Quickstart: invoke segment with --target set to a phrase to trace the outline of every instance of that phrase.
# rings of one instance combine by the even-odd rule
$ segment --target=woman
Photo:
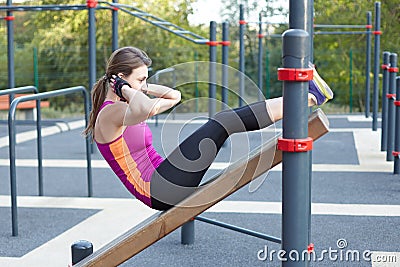
[[[145,120],[155,115],[166,111],[180,102],[181,96],[179,91],[160,85],[151,84],[147,85],[148,69],[152,60],[140,49],[132,47],[125,47],[117,50],[110,57],[105,75],[97,82],[92,91],[92,100],[93,106],[88,127],[84,131],[84,135],[92,135],[102,155],[127,189],[138,199],[153,209],[165,210],[177,204],[195,190],[225,141],[232,133],[257,130],[268,126],[282,118],[282,97],[258,102],[236,109],[223,111],[218,113],[181,143],[173,152],[164,159],[157,153],[152,144],[152,133]],[[323,80],[315,73],[314,81],[310,81],[309,106],[322,104],[333,97],[332,92]]]

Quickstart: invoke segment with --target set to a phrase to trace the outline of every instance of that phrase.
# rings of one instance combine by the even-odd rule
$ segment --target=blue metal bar
[[[381,151],[386,151],[387,145],[387,141],[388,119],[388,99],[386,96],[388,92],[389,82],[389,69],[390,63],[389,59],[390,55],[390,52],[386,51],[383,54],[382,87],[382,108],[381,129]]]
[[[365,34],[369,34],[372,32],[366,31],[353,31],[355,32],[349,31],[318,31],[313,33],[315,34],[313,35],[354,35]]]
[[[229,61],[228,63],[229,57],[229,45],[225,44],[223,44],[222,49],[222,79],[221,83],[222,87],[221,97],[222,103],[222,110],[227,109],[228,105],[229,107],[228,100],[228,71]],[[222,41],[224,42],[228,42],[229,38],[229,23],[227,22],[223,22],[222,25]]]
[[[124,12],[133,16],[149,23],[155,26],[163,29],[183,38],[194,43],[199,44],[206,44],[208,40],[199,35],[180,27],[170,22],[166,21],[151,14],[129,5],[117,3],[111,3],[104,1],[99,1],[98,4],[105,4],[112,7],[115,7]],[[129,9],[133,10],[135,11],[130,11]]]
[[[395,117],[396,113],[394,103],[396,91],[396,72],[389,70],[389,78],[388,95],[382,97],[388,97],[388,103],[387,101],[388,108],[387,127],[387,138],[386,161],[393,161],[394,159],[392,152],[394,147],[395,129]],[[391,53],[389,57],[390,68],[397,68],[398,57],[396,53]]]
[[[240,107],[244,105],[243,97],[244,99],[244,89],[245,69],[245,57],[244,36],[245,27],[244,22],[244,8],[243,4],[240,4],[239,7],[240,11],[239,18],[239,66],[239,107]]]
[[[34,5],[30,6],[0,6],[0,11],[53,11],[72,10],[84,10],[88,7],[85,5]]]
[[[113,51],[117,50],[119,46],[118,43],[118,12],[117,10],[113,10],[112,13],[112,51]],[[113,0],[113,3],[118,3],[118,0]]]
[[[210,24],[210,35],[209,56],[209,97],[208,114],[210,118],[214,116],[216,112],[216,87],[217,79],[216,75],[217,71],[216,69],[217,53],[217,46],[213,44],[216,40],[216,28],[217,24],[215,21],[211,21]]]
[[[380,31],[381,27],[380,23],[381,15],[381,6],[380,2],[376,2],[375,5],[375,25],[374,29],[375,34],[374,45],[374,78],[373,97],[372,101],[373,106],[372,129],[373,131],[377,131],[377,121],[379,101],[379,75],[380,69],[379,71],[380,45]]]
[[[400,136],[399,132],[400,126],[400,105],[396,104],[395,109],[395,132],[394,149],[393,153],[397,153],[397,154],[392,156],[394,156],[394,174],[400,174],[400,160],[399,156],[400,148]],[[400,103],[400,77],[396,77],[396,103],[398,103]]]
[[[258,95],[258,100],[260,101],[264,99],[263,90],[263,44],[263,34],[261,21],[262,19],[262,14],[260,11],[259,16],[259,21],[258,42],[258,90],[259,88]]]
[[[255,237],[270,241],[276,243],[281,244],[281,239],[261,233],[244,228],[229,224],[221,222],[216,220],[210,219],[200,216],[196,216],[195,218],[196,220],[211,224],[217,226],[225,228],[231,230],[249,235]]]
[[[11,200],[12,226],[12,236],[18,236],[18,226],[17,203],[16,171],[16,159],[15,146],[16,142],[15,119],[16,109],[19,103],[31,100],[40,100],[46,98],[50,98],[58,96],[71,94],[79,92],[83,92],[85,115],[85,125],[88,126],[89,114],[89,95],[84,86],[76,86],[78,87],[73,87],[35,94],[19,97],[13,100],[10,106],[8,117],[9,145],[10,171]],[[88,197],[92,196],[92,175],[91,166],[90,143],[89,138],[86,138],[87,169],[88,193]],[[41,134],[40,123],[37,130],[39,139],[41,138]],[[38,120],[40,122],[40,112]]]
[[[371,62],[371,28],[367,28],[366,43],[366,60],[365,79],[366,77],[365,86],[365,115],[367,119],[370,115],[370,82]],[[372,15],[370,11],[368,11],[367,14],[367,25],[371,25],[372,21]]]
[[[13,27],[14,27],[13,19],[8,19],[7,22],[7,55],[8,63],[7,61],[8,69],[8,87],[10,88],[14,88],[15,86],[15,73],[14,52],[14,31]],[[13,18],[13,15],[11,11],[7,9],[7,17],[9,18]],[[11,7],[12,3],[12,1],[11,0],[7,0],[7,7]],[[14,96],[15,95],[11,94],[10,99],[10,103]]]
[[[345,28],[349,28],[364,29],[368,26],[364,25],[338,25],[320,24],[316,24],[315,23],[314,28],[331,28],[336,29]]]

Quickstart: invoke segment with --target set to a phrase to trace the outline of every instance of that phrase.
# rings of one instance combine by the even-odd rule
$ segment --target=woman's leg
[[[282,98],[277,98],[259,102],[235,109],[223,111],[218,113],[181,143],[165,160],[156,170],[152,176],[151,185],[152,207],[159,210],[165,210],[175,205],[189,195],[193,193],[200,183],[204,175],[214,160],[223,144],[229,136],[234,133],[261,129],[270,125],[274,122],[282,118]]]

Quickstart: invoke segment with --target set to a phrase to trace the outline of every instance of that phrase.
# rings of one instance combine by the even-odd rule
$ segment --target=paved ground
[[[132,198],[118,181],[97,152],[92,155],[93,177],[93,197],[87,198],[85,142],[80,136],[83,124],[79,117],[56,123],[48,122],[43,129],[44,197],[38,197],[35,127],[31,125],[18,125],[17,166],[17,177],[19,237],[11,237],[10,190],[7,124],[0,122],[0,266],[67,266],[70,261],[70,244],[79,239],[90,240],[97,249],[155,212]],[[385,162],[386,152],[380,152],[380,131],[371,131],[371,120],[361,115],[329,115],[331,132],[314,144],[313,156],[312,213],[312,227],[311,240],[314,244],[317,258],[310,266],[400,266],[400,234],[398,227],[400,220],[400,176],[393,175],[393,162]],[[279,266],[278,256],[271,251],[279,249],[279,245],[196,221],[196,239],[194,245],[186,246],[180,244],[180,231],[177,230],[122,265],[123,266]],[[202,215],[208,217],[278,237],[281,237],[281,173],[279,165],[266,175],[263,183],[245,187]],[[280,128],[278,124],[261,132],[233,136],[223,149],[205,179],[210,177],[273,135]],[[157,150],[165,154],[189,133],[202,123],[201,119],[193,120],[187,124],[178,115],[176,120],[164,124],[162,119],[156,128],[154,121],[148,122],[154,133],[154,140]]]

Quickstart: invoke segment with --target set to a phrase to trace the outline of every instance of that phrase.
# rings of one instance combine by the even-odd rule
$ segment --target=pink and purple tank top
[[[118,177],[128,190],[139,200],[151,208],[150,182],[152,175],[156,168],[161,164],[164,159],[158,154],[152,144],[152,133],[145,121],[138,124],[127,126],[124,132],[117,138],[111,142],[103,144],[96,141],[96,143],[100,152]],[[105,101],[100,108],[100,110],[109,104],[115,103],[111,101]]]

